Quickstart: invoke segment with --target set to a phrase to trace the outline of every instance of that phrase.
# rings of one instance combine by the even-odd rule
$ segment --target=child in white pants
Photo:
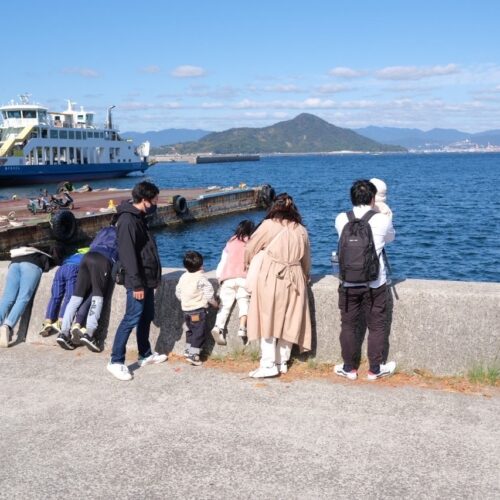
[[[243,220],[238,225],[233,235],[228,241],[222,253],[221,259],[216,271],[216,276],[221,285],[219,291],[219,295],[221,302],[215,325],[211,332],[216,343],[220,345],[226,345],[225,328],[229,314],[235,300],[237,301],[239,318],[239,326],[238,335],[246,346],[247,340],[247,332],[246,325],[250,295],[246,288],[246,272],[244,262],[245,245],[254,229],[254,223],[249,220]]]

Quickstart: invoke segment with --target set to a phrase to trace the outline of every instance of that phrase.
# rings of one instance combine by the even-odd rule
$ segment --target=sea
[[[353,180],[376,177],[385,181],[388,187],[387,202],[394,214],[393,223],[396,230],[396,241],[386,246],[393,279],[417,278],[443,280],[500,282],[500,154],[440,154],[382,154],[378,155],[352,154],[262,157],[260,162],[221,163],[217,164],[157,163],[142,176],[132,175],[124,178],[89,182],[92,187],[132,188],[135,183],[146,177],[161,188],[177,188],[220,186],[238,186],[241,182],[251,186],[270,184],[278,193],[285,192],[293,196],[309,233],[312,251],[312,270],[315,275],[331,274],[331,254],[336,248],[338,238],[334,228],[335,215],[351,208],[349,192]],[[255,210],[155,231],[163,267],[182,267],[182,256],[187,249],[194,249],[203,254],[206,270],[215,269],[226,241],[243,218],[259,223],[265,215],[265,210]],[[0,198],[10,198],[14,192],[21,196],[36,196],[40,188],[54,189],[55,185],[0,188]]]

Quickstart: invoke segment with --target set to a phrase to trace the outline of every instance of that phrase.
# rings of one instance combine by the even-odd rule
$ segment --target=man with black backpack
[[[341,213],[336,217],[335,226],[339,236],[338,254],[339,258],[339,276],[341,283],[339,287],[339,306],[341,318],[341,327],[340,340],[343,363],[335,366],[334,371],[337,375],[353,380],[357,380],[361,354],[361,342],[356,332],[361,312],[364,312],[369,332],[368,339],[368,350],[369,370],[367,379],[372,381],[393,374],[396,367],[395,361],[387,362],[386,341],[386,311],[387,281],[386,268],[383,252],[385,244],[394,240],[395,232],[390,218],[373,210],[377,189],[369,180],[356,180],[352,186],[350,192],[353,210]]]

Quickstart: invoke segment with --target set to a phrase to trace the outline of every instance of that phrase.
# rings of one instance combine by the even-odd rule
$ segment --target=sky
[[[68,99],[96,113],[97,123],[104,123],[107,107],[114,105],[114,120],[122,131],[144,131],[171,128],[204,129],[218,131],[234,127],[264,127],[308,111],[340,127],[357,128],[372,125],[423,129],[454,128],[471,133],[500,128],[500,3],[496,0],[252,0],[159,0],[87,0],[83,2],[27,0],[2,4],[2,39],[0,103],[5,105],[23,93],[31,93],[31,100],[58,112],[64,110]]]

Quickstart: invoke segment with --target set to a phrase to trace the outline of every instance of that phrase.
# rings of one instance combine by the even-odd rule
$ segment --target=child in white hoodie
[[[375,205],[374,210],[378,211],[378,212],[388,216],[392,220],[393,213],[389,206],[388,206],[386,202],[387,198],[387,187],[386,183],[382,180],[377,178],[373,178],[369,180],[376,187],[377,191],[375,198]]]

